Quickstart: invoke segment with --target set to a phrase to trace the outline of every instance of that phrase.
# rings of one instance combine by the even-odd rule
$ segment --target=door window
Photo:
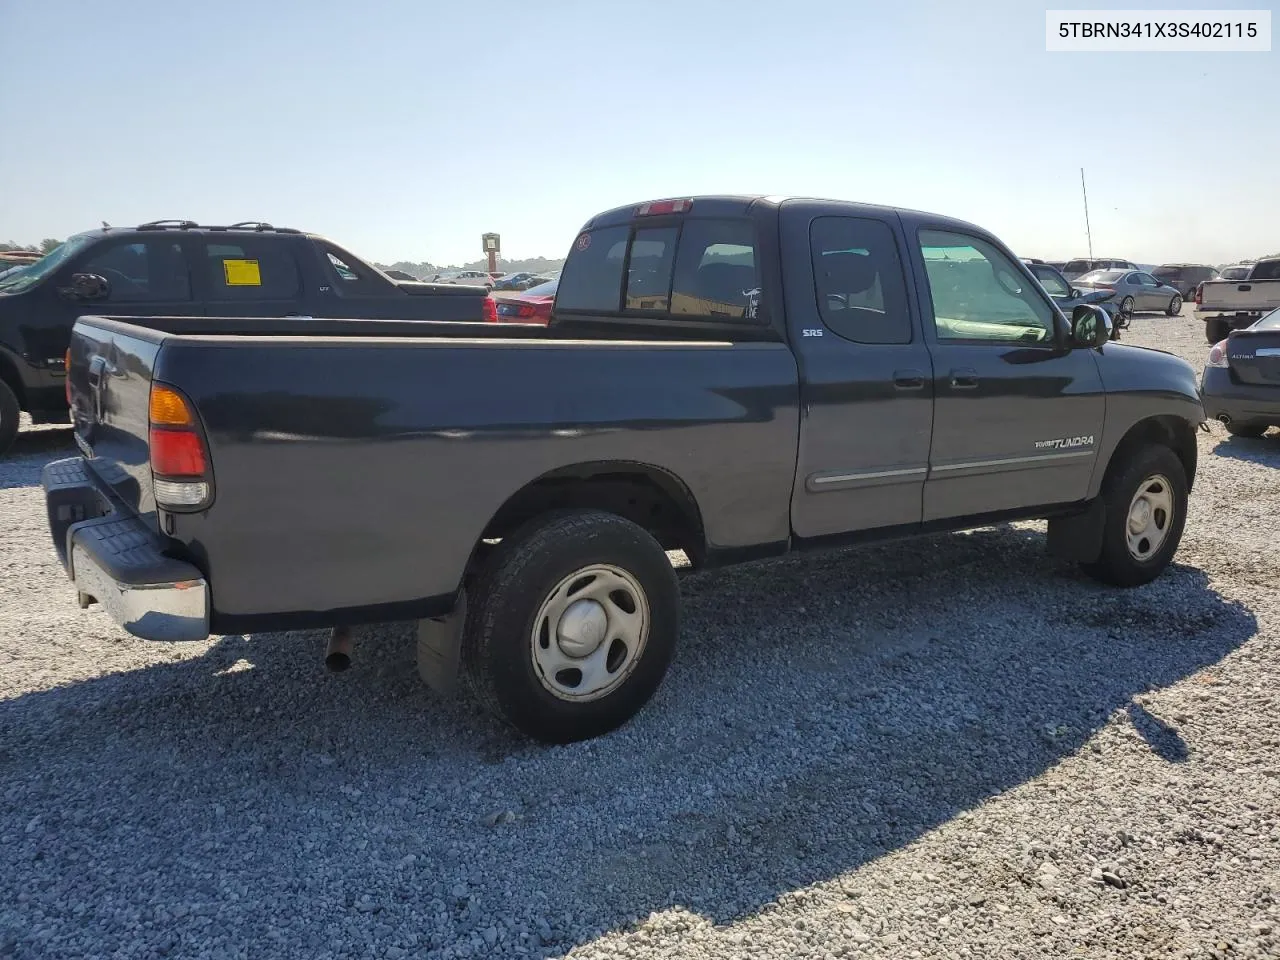
[[[758,315],[759,273],[752,225],[746,220],[695,220],[686,221],[680,238],[674,273],[670,306],[671,315],[734,319],[756,319]]]
[[[990,341],[1049,342],[1055,339],[1053,309],[1037,288],[1028,283],[1011,259],[986,240],[958,233],[935,230],[920,230],[919,241],[928,279],[937,338],[943,341]]]
[[[224,301],[290,299],[299,296],[300,285],[298,270],[293,258],[283,244],[249,238],[239,239],[205,243],[205,267],[209,279],[211,299]]]
[[[96,274],[105,278],[111,287],[106,302],[186,301],[192,299],[188,266],[180,244],[176,242],[157,238],[143,241],[113,243],[99,248],[84,262],[76,268],[76,272]]]
[[[846,217],[821,217],[814,220],[810,229],[811,252],[818,307],[824,324],[842,338],[865,344],[903,344],[911,342],[912,334],[903,268],[892,230],[884,223],[876,220]]]

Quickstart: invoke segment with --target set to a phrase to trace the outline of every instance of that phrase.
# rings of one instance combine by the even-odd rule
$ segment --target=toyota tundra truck
[[[463,685],[507,723],[544,742],[597,736],[625,722],[650,699],[671,662],[680,624],[679,581],[667,552],[680,550],[697,569],[805,550],[1048,517],[1047,548],[1106,583],[1128,588],[1157,578],[1178,549],[1197,463],[1196,430],[1204,418],[1193,368],[1173,355],[1110,341],[1109,315],[1089,304],[1065,317],[1020,260],[987,231],[934,214],[834,201],[708,195],[628,205],[591,218],[573,240],[548,325],[418,324],[373,320],[85,317],[74,326],[68,387],[80,456],[49,464],[43,476],[52,541],[82,604],[98,603],[129,633],[159,641],[200,641],[210,634],[333,627],[333,659],[345,663],[352,624],[418,620],[420,671],[439,690]]]

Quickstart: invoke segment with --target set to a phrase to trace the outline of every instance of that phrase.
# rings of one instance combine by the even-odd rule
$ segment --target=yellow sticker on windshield
[[[261,279],[259,261],[247,259],[224,259],[223,263],[226,286],[261,286]]]

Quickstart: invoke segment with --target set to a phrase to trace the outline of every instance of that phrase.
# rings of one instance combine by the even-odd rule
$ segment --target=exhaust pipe
[[[327,647],[325,659],[325,665],[328,670],[335,673],[347,670],[351,664],[352,639],[350,627],[340,626],[333,629]]]
[[[1226,413],[1221,413],[1217,418],[1224,426],[1230,423],[1232,418]]]

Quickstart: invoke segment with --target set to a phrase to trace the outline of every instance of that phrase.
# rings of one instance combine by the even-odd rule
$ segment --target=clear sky
[[[0,138],[0,240],[35,242],[95,226],[174,217],[210,222],[262,219],[324,233],[370,259],[456,263],[479,258],[481,232],[499,231],[507,257],[563,256],[580,224],[599,209],[652,198],[718,192],[811,195],[911,206],[972,220],[996,232],[1021,255],[1061,259],[1086,253],[1079,167],[1086,167],[1095,254],[1151,263],[1173,260],[1221,262],[1280,250],[1280,53],[1045,53],[1045,4],[1001,0],[960,2],[771,0],[544,0],[540,3],[316,0],[0,0],[0,59],[6,84]],[[1122,8],[1174,6],[1132,0]]]

